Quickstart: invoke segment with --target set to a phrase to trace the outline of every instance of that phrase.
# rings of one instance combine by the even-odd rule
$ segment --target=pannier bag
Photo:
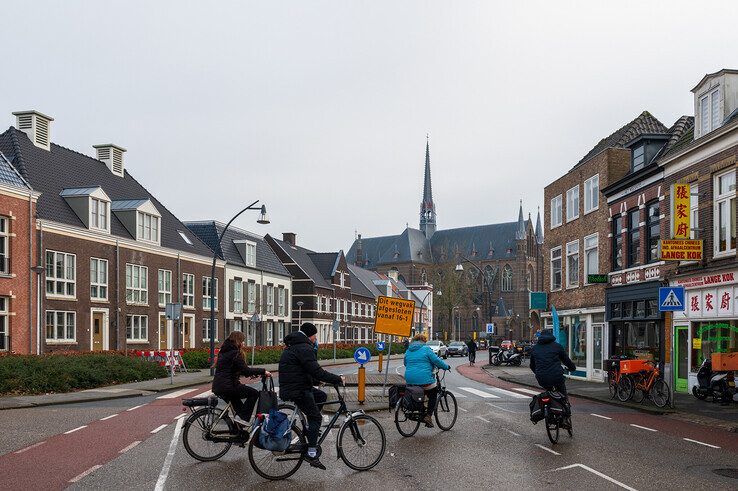
[[[419,386],[407,386],[402,401],[403,407],[406,411],[419,412],[423,411],[424,407],[425,392],[423,388]]]
[[[544,414],[543,406],[540,400],[542,396],[547,393],[537,395],[533,396],[531,401],[529,405],[530,407],[530,419],[534,424],[544,419],[545,415]]]
[[[533,423],[537,423],[545,418],[545,414],[544,407],[547,405],[549,413],[566,417],[570,416],[570,405],[564,396],[557,392],[551,392],[547,391],[532,397],[530,404],[530,418]],[[543,402],[544,397],[549,399],[548,403]]]
[[[394,385],[389,388],[388,394],[389,396],[389,408],[393,410],[403,397],[406,390],[406,385]]]
[[[289,446],[292,439],[292,432],[289,426],[289,418],[287,414],[272,409],[266,417],[265,415],[265,420],[259,431],[258,447],[267,450],[281,452],[285,451]]]

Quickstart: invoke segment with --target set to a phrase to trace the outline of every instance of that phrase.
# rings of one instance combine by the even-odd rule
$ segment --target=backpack
[[[263,449],[268,450],[282,452],[288,449],[292,439],[292,432],[289,426],[290,423],[287,414],[272,409],[266,417],[264,422],[261,427],[259,433],[258,446]]]
[[[402,398],[402,403],[403,407],[406,411],[417,412],[422,412],[424,409],[425,392],[423,388],[419,386],[407,386],[404,394]]]
[[[405,393],[406,389],[406,385],[394,385],[389,388],[388,392],[389,400],[389,409],[394,409],[403,397]]]

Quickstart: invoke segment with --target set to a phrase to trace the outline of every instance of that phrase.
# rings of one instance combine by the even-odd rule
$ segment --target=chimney
[[[124,177],[124,163],[123,154],[127,150],[124,148],[111,143],[107,144],[93,145],[96,151],[96,158],[106,164],[106,166],[110,169],[112,173],[120,177]]]
[[[283,241],[291,245],[292,246],[296,246],[296,233],[287,232],[283,234]]]
[[[356,252],[355,265],[360,267],[364,267],[366,263],[364,259],[363,250],[362,238],[361,234],[358,234]]]
[[[27,134],[31,141],[38,147],[48,151],[50,150],[50,125],[53,120],[53,118],[34,110],[26,111],[13,112],[17,119],[16,128]]]

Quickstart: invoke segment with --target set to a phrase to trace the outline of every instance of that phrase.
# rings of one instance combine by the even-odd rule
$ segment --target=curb
[[[146,391],[140,390],[139,393],[107,395],[105,396],[98,396],[89,398],[72,400],[55,401],[36,403],[23,403],[13,406],[0,406],[0,411],[7,410],[51,406],[103,401],[127,398],[141,397],[154,394],[156,392],[150,391]]]

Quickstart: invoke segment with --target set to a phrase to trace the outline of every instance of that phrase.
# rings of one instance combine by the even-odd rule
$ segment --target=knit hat
[[[308,337],[315,335],[317,333],[317,329],[315,325],[311,323],[307,322],[304,322],[300,328],[301,333],[302,332]]]

